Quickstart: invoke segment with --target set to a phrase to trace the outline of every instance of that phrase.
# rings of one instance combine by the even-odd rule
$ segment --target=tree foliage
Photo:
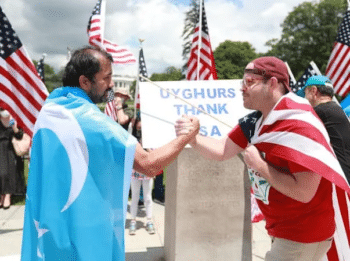
[[[189,12],[188,10],[185,14],[186,18],[185,19],[185,23],[182,35],[184,42],[182,55],[185,62],[183,69],[184,71],[187,67],[187,62],[189,58],[189,54],[191,50],[192,44],[192,38],[196,24],[197,24],[198,18],[199,1],[197,0],[191,0]]]
[[[181,69],[177,68],[173,66],[167,67],[164,73],[153,73],[151,77],[150,78],[151,81],[179,81],[185,78],[185,77],[182,73]]]
[[[228,40],[222,43],[215,49],[214,54],[218,78],[219,79],[241,79],[243,76],[245,66],[252,60],[258,57],[258,56],[251,44],[247,42],[235,42]]]
[[[131,97],[135,97],[136,82],[136,80],[134,80],[131,85],[129,90],[130,92]]]
[[[338,29],[347,8],[347,4],[346,0],[325,0],[318,2],[305,2],[296,7],[286,18],[282,24],[282,34],[281,39],[272,39],[265,44],[272,48],[265,54],[276,56],[285,61],[287,61],[296,79],[300,77],[311,61],[314,61],[323,74],[325,72],[326,66],[336,38]]]

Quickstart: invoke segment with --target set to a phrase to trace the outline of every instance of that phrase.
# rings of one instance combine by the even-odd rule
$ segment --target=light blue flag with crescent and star
[[[85,261],[101,260],[106,261],[125,260],[124,230],[126,217],[126,211],[131,173],[137,141],[118,124],[101,112],[82,89],[75,87],[65,87],[54,90],[49,96],[39,114],[34,130],[29,172],[22,245],[22,261],[45,260],[68,260]]]

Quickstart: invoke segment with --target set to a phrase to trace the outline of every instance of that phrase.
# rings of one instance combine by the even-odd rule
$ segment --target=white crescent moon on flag
[[[79,195],[84,185],[87,176],[89,157],[85,136],[78,122],[72,113],[64,107],[54,103],[44,105],[39,116],[34,130],[33,137],[38,130],[43,129],[48,129],[55,133],[67,152],[71,168],[71,175],[72,177],[70,191],[67,202],[62,209],[61,212],[66,211]]]

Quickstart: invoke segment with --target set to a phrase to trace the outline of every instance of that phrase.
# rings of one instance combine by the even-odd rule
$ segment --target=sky
[[[180,68],[185,62],[182,57],[182,46],[184,42],[181,37],[184,26],[185,14],[189,9],[190,0],[107,0],[106,7],[105,38],[121,46],[127,47],[138,60],[139,46],[139,39],[145,39],[143,45],[144,55],[149,76],[153,73],[163,73],[168,66]],[[45,63],[51,65],[57,72],[67,64],[67,47],[74,49],[88,44],[88,39],[86,31],[88,22],[97,0],[0,0],[0,5],[26,49],[31,59],[38,60],[46,53]],[[269,49],[264,44],[274,38],[280,38],[282,30],[280,26],[290,11],[306,0],[205,0],[205,5],[211,42],[213,50],[226,40],[237,41],[249,41],[257,52],[265,52]],[[138,72],[138,67],[137,63],[133,65],[113,65],[114,74],[121,75],[136,76]]]

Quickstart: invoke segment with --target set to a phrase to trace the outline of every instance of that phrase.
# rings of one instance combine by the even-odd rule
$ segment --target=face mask
[[[0,112],[1,117],[2,117],[6,118],[10,116],[9,112],[6,110],[4,110]]]
[[[123,104],[125,103],[125,98],[121,98],[122,105]]]

